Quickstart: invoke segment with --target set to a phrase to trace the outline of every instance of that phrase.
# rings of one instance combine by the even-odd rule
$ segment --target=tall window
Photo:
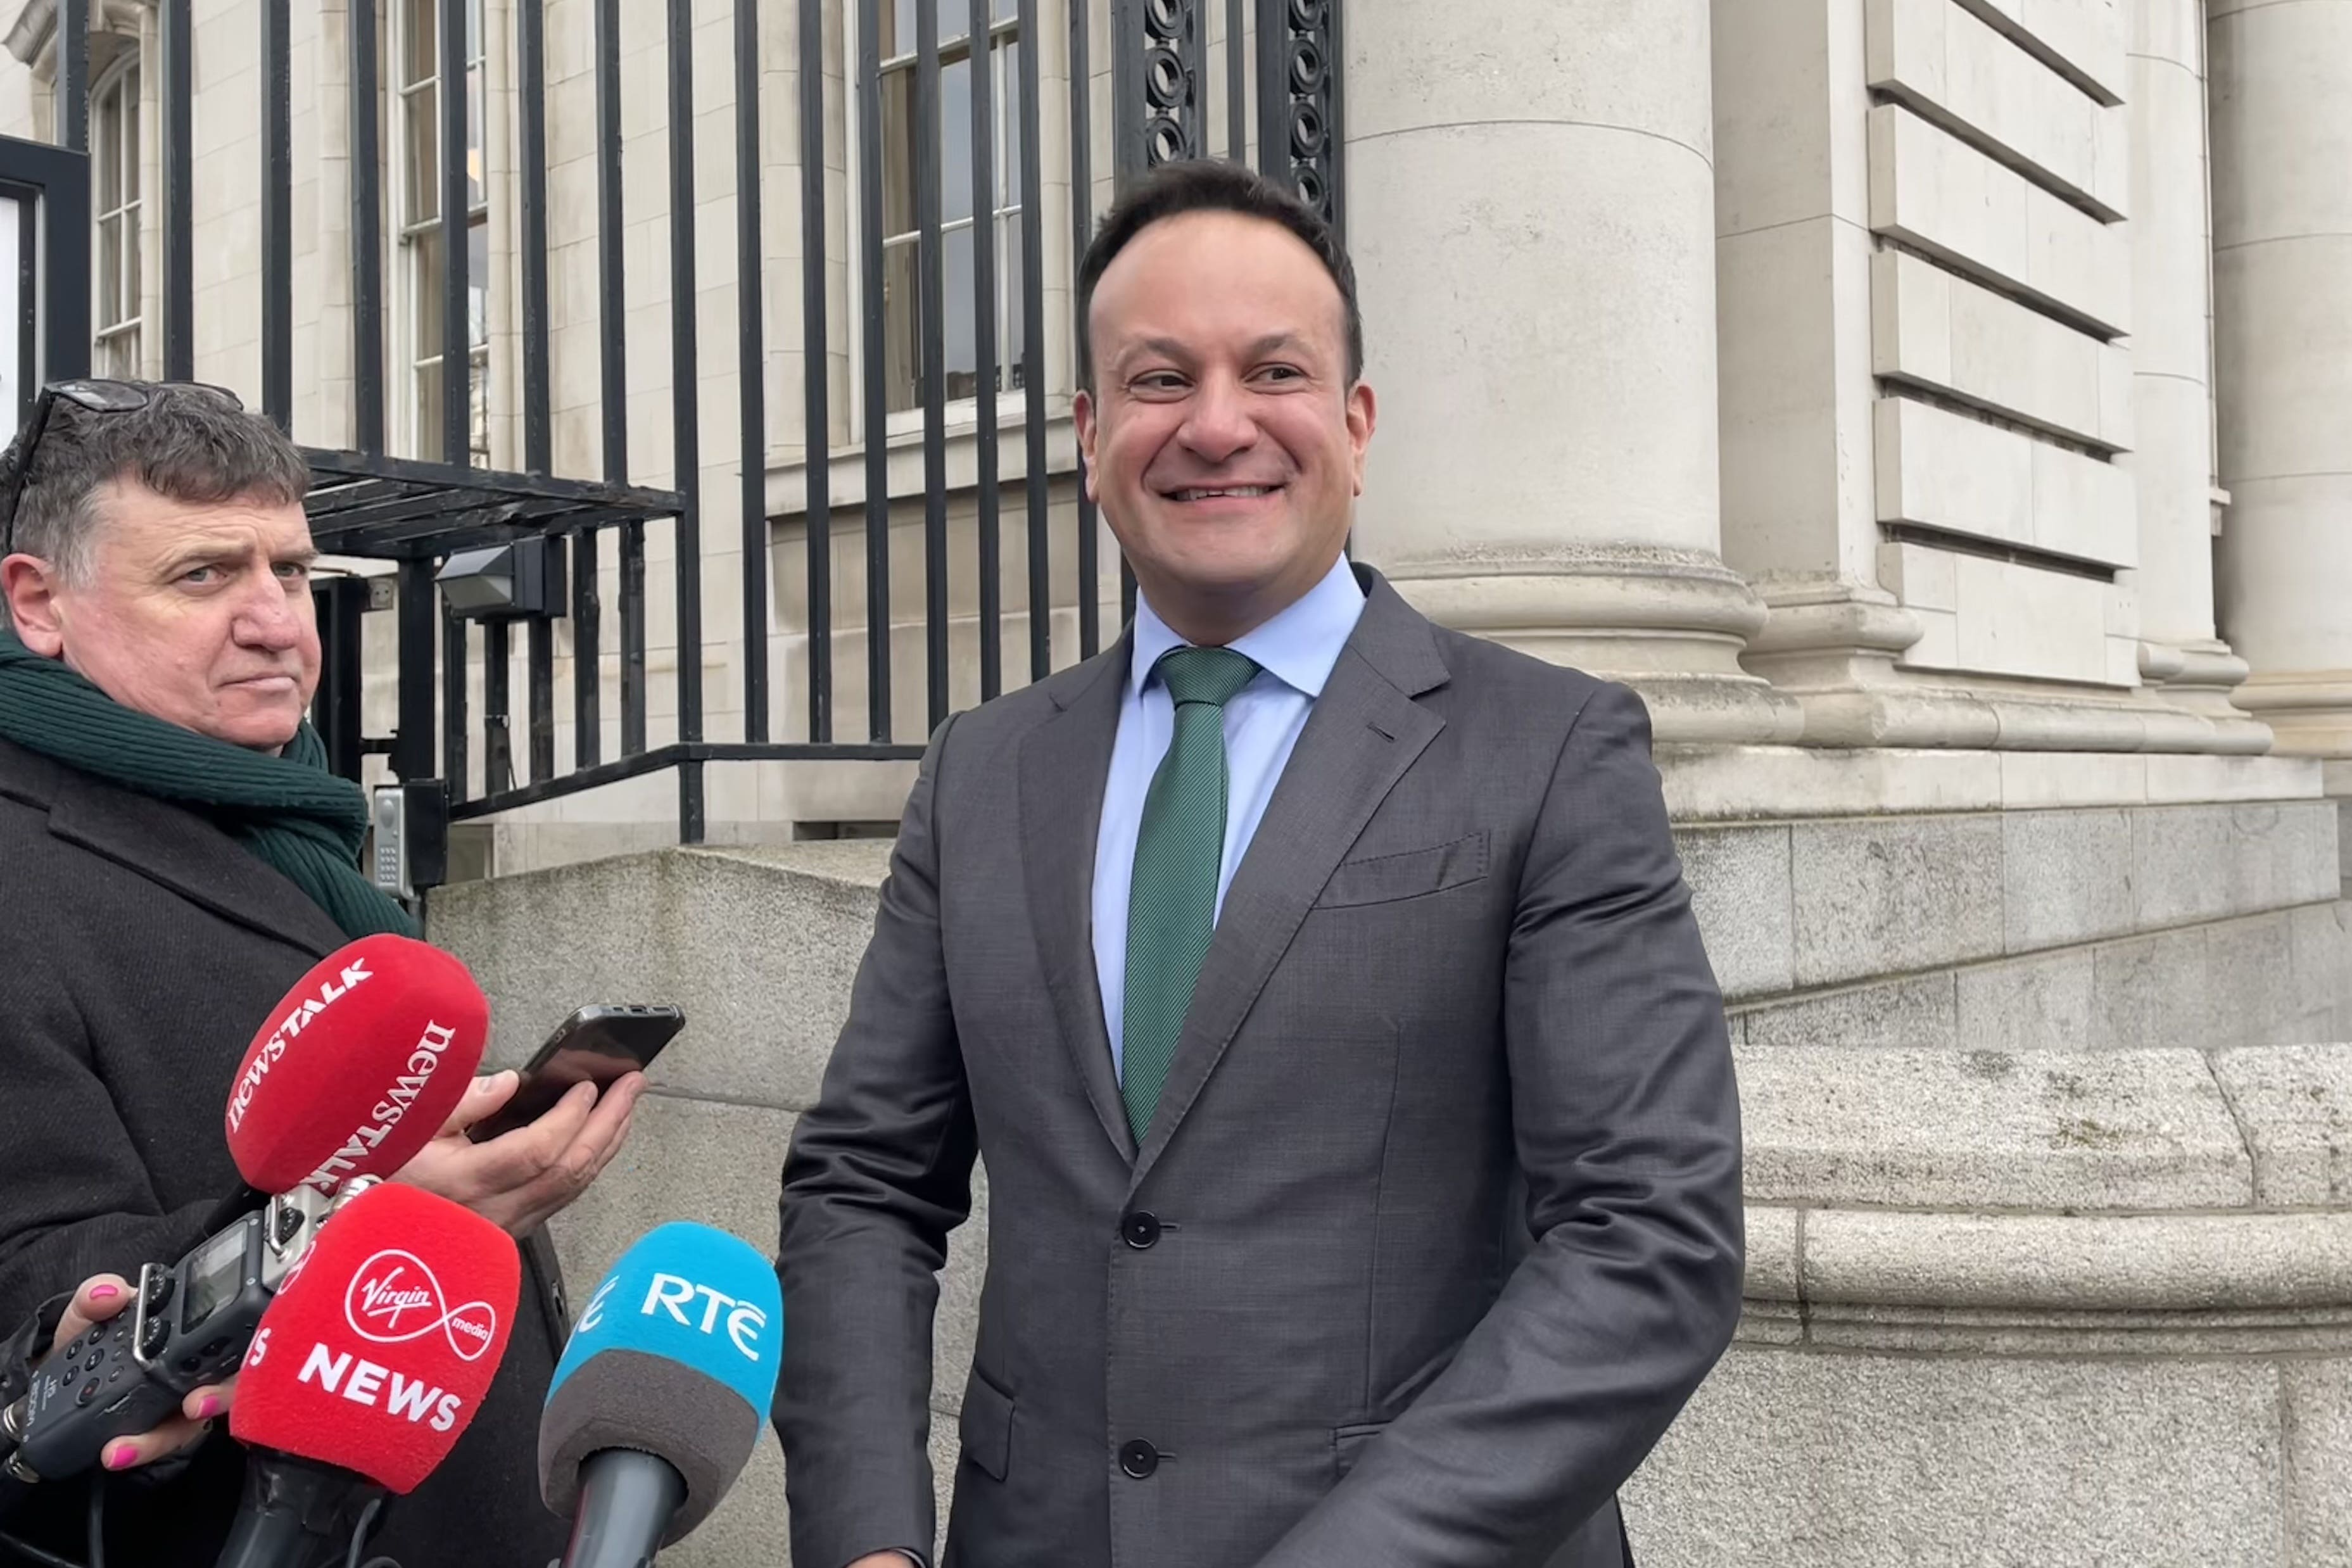
[[[884,7],[881,16],[884,226],[885,376],[892,412],[916,408],[920,401],[919,233],[917,219],[913,161],[915,144],[916,0],[866,0]],[[940,166],[941,184],[945,396],[951,401],[978,396],[971,108],[973,50],[964,0],[939,0],[941,42]],[[1017,0],[991,0],[991,30],[981,52],[990,82],[998,363],[994,391],[1022,389],[1021,162]]]
[[[446,264],[440,218],[441,166],[438,0],[403,0],[397,60],[401,206],[400,246],[411,396],[408,400],[411,449],[422,458],[443,459]],[[467,175],[468,444],[476,465],[488,462],[487,281],[488,265],[487,196],[484,163],[482,0],[467,0],[466,48],[467,141],[463,153]]]
[[[101,376],[137,378],[142,369],[142,289],[141,246],[142,202],[140,116],[141,75],[135,52],[102,76],[89,98],[89,137],[97,246],[93,276],[94,371]]]

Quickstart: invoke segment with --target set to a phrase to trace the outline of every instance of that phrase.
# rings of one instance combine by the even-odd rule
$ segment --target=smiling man
[[[85,380],[46,388],[0,488],[0,1325],[24,1325],[0,1346],[0,1403],[15,1397],[76,1302],[191,1249],[238,1176],[225,1142],[220,1108],[251,1035],[299,976],[353,937],[410,928],[406,913],[359,874],[367,809],[359,787],[327,772],[323,744],[304,720],[320,675],[303,458],[283,433],[215,388]],[[539,1502],[531,1463],[538,1414],[562,1334],[558,1275],[540,1223],[585,1188],[625,1136],[639,1080],[627,1081],[592,1109],[577,1096],[530,1126],[475,1145],[462,1129],[503,1103],[514,1082],[506,1074],[480,1080],[448,1130],[400,1175],[479,1211],[521,1238],[544,1311],[524,1312],[484,1408],[443,1470],[393,1509],[376,1548],[405,1561],[544,1568],[566,1535]],[[194,1392],[181,1419],[107,1450],[106,1468],[138,1470],[145,1496],[119,1492],[106,1511],[111,1560],[171,1568],[215,1563],[241,1495],[243,1455],[217,1424],[225,1404],[209,1390]],[[89,1480],[46,1483],[7,1519],[7,1531],[67,1559],[84,1554]]]
[[[972,1373],[961,1392],[949,1567],[1622,1568],[1632,1557],[1613,1498],[1727,1344],[1739,1310],[1742,1242],[1737,1099],[1722,1009],[1669,834],[1643,706],[1630,692],[1433,626],[1343,552],[1376,423],[1349,264],[1332,233],[1286,195],[1232,164],[1181,163],[1139,180],[1105,221],[1078,273],[1083,386],[1075,408],[1087,479],[1140,584],[1136,621],[1115,649],[943,725],[914,786],[845,1028],[784,1167],[780,1265],[792,1317],[776,1415],[787,1461],[795,1564],[879,1568],[929,1553],[936,1521],[926,1443],[939,1268],[985,1157],[990,1249]]]

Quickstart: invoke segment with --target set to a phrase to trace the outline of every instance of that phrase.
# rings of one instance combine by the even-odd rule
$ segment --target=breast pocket
[[[1419,849],[1384,853],[1345,861],[1334,871],[1317,903],[1318,908],[1339,908],[1391,902],[1435,894],[1481,879],[1488,873],[1489,833],[1483,829],[1453,840]]]

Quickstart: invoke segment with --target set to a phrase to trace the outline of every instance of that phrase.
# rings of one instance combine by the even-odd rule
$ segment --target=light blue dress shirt
[[[1218,882],[1218,910],[1319,694],[1365,607],[1362,592],[1344,555],[1312,590],[1272,619],[1229,646],[1259,664],[1260,671],[1223,709],[1230,783],[1224,842]],[[1131,876],[1140,822],[1150,786],[1173,735],[1173,703],[1153,669],[1160,656],[1186,643],[1138,595],[1129,677],[1125,689],[1102,806],[1092,891],[1094,955],[1115,1068],[1123,1074],[1123,1007]]]

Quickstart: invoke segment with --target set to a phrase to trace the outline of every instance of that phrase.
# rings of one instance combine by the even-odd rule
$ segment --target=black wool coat
[[[226,1090],[253,1033],[298,978],[346,939],[313,901],[198,814],[117,787],[0,741],[0,1397],[21,1393],[26,1348],[44,1351],[64,1297],[84,1278],[108,1269],[134,1279],[142,1263],[174,1261],[201,1238],[214,1205],[238,1185],[222,1128]],[[537,1422],[566,1322],[560,1277],[543,1234],[524,1247],[525,1290],[504,1363],[475,1420],[443,1467],[407,1499],[395,1499],[370,1554],[389,1554],[404,1568],[541,1568],[562,1554],[567,1530],[540,1501],[535,1471]],[[163,1477],[109,1479],[107,1560],[112,1568],[206,1568],[215,1561],[240,1499],[245,1457],[222,1421],[194,1459]],[[86,1481],[44,1484],[0,1528],[76,1562],[84,1558]]]

